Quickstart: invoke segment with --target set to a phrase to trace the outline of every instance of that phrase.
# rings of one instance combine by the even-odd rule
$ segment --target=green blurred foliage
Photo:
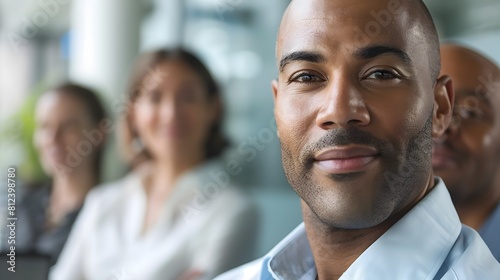
[[[35,121],[34,116],[36,104],[38,99],[45,91],[48,88],[42,84],[35,87],[28,96],[17,113],[7,119],[4,123],[0,124],[0,140],[1,146],[11,149],[19,150],[22,156],[22,159],[12,159],[6,158],[5,161],[19,162],[18,171],[18,175],[25,183],[39,182],[47,179],[48,177],[44,172],[40,164],[38,154],[33,143],[33,138],[35,127]]]

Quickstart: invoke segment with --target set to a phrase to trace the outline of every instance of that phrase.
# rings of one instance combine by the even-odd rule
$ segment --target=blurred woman
[[[74,84],[65,84],[47,92],[38,99],[35,114],[35,124],[34,143],[39,155],[43,169],[52,178],[49,182],[29,188],[19,204],[18,211],[18,224],[16,238],[16,252],[21,253],[34,253],[50,257],[52,262],[56,260],[65,242],[80,209],[89,190],[99,182],[100,161],[105,137],[99,130],[99,124],[105,117],[105,110],[94,93],[88,89]],[[85,135],[93,135],[91,140]]]
[[[133,169],[124,179],[93,190],[89,197],[58,263],[54,268],[51,275],[52,279],[110,279],[122,277],[129,279],[208,279],[251,258],[256,226],[256,210],[243,195],[230,186],[229,172],[235,169],[234,165],[223,165],[219,157],[227,144],[221,133],[222,103],[216,84],[204,65],[193,55],[183,50],[161,50],[143,55],[135,66],[129,93],[125,119],[126,124],[122,138],[126,143],[127,157]]]

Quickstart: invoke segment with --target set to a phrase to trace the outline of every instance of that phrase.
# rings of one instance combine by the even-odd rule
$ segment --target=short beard
[[[427,184],[428,176],[432,171],[431,159],[432,153],[432,125],[433,115],[432,112],[422,129],[413,135],[409,135],[404,144],[387,142],[380,139],[367,132],[355,127],[350,127],[346,129],[340,128],[328,131],[319,141],[305,146],[295,158],[293,152],[281,143],[283,165],[287,179],[294,190],[310,208],[323,223],[336,228],[365,228],[377,225],[402,208]],[[360,221],[337,222],[330,218],[332,211],[330,203],[324,203],[329,199],[323,197],[322,188],[313,180],[312,171],[314,163],[314,154],[323,149],[334,146],[344,146],[351,144],[359,144],[373,147],[378,150],[385,171],[378,176],[376,181],[380,182],[383,193],[376,196],[373,204],[376,208],[371,213],[371,217],[364,217]],[[333,182],[346,182],[362,174],[356,173],[347,173],[349,174],[329,175]]]

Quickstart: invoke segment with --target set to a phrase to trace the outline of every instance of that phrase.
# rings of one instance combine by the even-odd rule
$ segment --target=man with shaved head
[[[441,47],[442,61],[442,68],[441,73],[449,75],[453,80],[456,97],[454,114],[452,123],[442,138],[435,141],[433,152],[433,166],[435,174],[441,177],[447,186],[460,218],[462,222],[478,231],[492,252],[496,259],[500,261],[500,69],[492,62],[473,50],[454,44],[446,44]]]
[[[448,76],[439,76],[439,42],[433,22],[424,4],[417,0],[293,0],[287,10],[280,26],[277,44],[278,79],[272,82],[275,106],[274,110],[281,145],[283,166],[290,185],[301,198],[304,222],[261,259],[223,275],[218,279],[385,279],[500,279],[500,266],[477,233],[461,224],[444,183],[433,175],[431,160],[433,138],[441,137],[450,123],[454,98],[452,83]]]

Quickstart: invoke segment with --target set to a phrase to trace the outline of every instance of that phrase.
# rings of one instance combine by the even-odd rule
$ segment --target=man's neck
[[[370,246],[392,226],[396,221],[391,223],[385,222],[372,228],[352,230],[346,229],[335,229],[327,226],[319,220],[315,215],[307,206],[303,206],[303,211],[304,221],[308,238],[315,261],[316,268],[318,273],[318,279],[338,279],[365,250]]]
[[[344,229],[334,228],[322,222],[314,212],[313,213],[306,203],[302,202],[303,215],[306,231],[318,274],[318,279],[339,279],[342,275],[362,253],[387,231],[409,211],[428,193],[435,187],[432,174],[428,182],[427,187],[423,188],[422,192],[418,195],[409,203],[394,215],[377,225],[372,227],[360,229]]]

